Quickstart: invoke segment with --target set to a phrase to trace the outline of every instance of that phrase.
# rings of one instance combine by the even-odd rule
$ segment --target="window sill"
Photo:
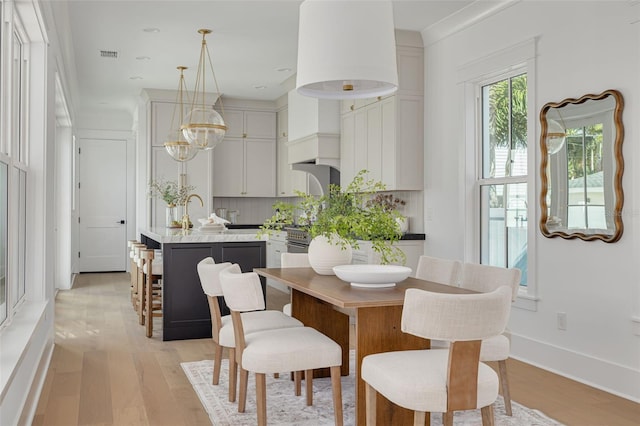
[[[45,310],[48,302],[25,302],[7,327],[0,331],[0,368],[0,401],[4,399],[9,386],[12,382],[17,369],[28,349],[31,343],[32,336],[42,321],[46,320],[46,315]]]
[[[535,312],[537,309],[537,305],[540,298],[530,296],[522,291],[517,297],[515,302],[512,305],[512,307],[516,308]]]

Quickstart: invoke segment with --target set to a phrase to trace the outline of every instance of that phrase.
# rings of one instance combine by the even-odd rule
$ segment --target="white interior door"
[[[79,233],[80,245],[79,266],[80,272],[121,271],[126,270],[126,227],[125,223],[126,213],[126,140],[92,139],[80,139],[79,172],[79,203],[80,229]]]

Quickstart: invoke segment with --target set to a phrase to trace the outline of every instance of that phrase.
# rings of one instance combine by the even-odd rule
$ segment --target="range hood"
[[[315,177],[325,194],[330,183],[339,184],[340,152],[340,101],[311,98],[298,94],[294,89],[288,92],[288,162],[294,170],[304,171]]]
[[[327,100],[308,97],[299,94],[294,90],[290,90],[288,94],[288,164],[303,163],[309,163],[321,165],[326,165],[339,168],[340,162],[340,102],[335,100]]]

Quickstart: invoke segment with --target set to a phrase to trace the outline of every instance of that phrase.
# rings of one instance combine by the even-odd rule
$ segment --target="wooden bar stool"
[[[142,260],[141,275],[142,286],[138,288],[142,295],[140,301],[142,320],[142,324],[145,325],[147,337],[152,337],[153,333],[153,317],[162,317],[162,270],[163,266],[161,257],[155,260],[155,250],[151,249],[145,249],[140,252],[140,256]]]
[[[132,243],[130,249],[131,269],[130,273],[131,279],[131,300],[133,308],[137,313],[139,310],[139,277],[140,273],[139,266],[140,262],[139,258],[139,254],[140,250],[146,249],[146,245],[139,243]]]

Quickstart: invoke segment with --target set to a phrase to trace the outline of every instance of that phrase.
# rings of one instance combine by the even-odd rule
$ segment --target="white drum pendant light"
[[[339,99],[371,98],[396,93],[398,83],[395,34],[392,5],[390,1],[330,0],[306,0],[300,5],[297,75],[297,90],[300,94],[316,98]]]

